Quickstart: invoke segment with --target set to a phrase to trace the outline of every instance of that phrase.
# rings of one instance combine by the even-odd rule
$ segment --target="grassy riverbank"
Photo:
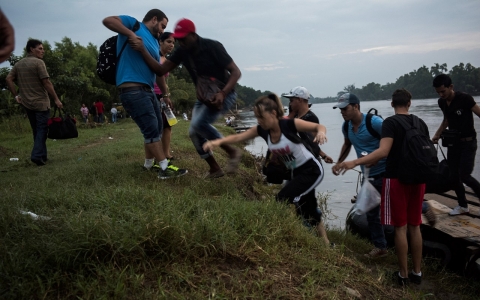
[[[201,179],[208,167],[198,157],[187,135],[188,122],[180,121],[173,129],[172,147],[176,165],[189,170],[187,175],[177,179],[161,181],[151,172],[142,170],[143,161],[142,138],[138,128],[129,120],[94,128],[80,128],[78,140],[48,141],[49,159],[47,166],[37,167],[28,160],[32,142],[27,120],[16,118],[0,124],[0,210],[0,299],[283,299],[346,299],[361,295],[363,299],[475,299],[480,289],[480,283],[440,270],[432,260],[427,260],[423,269],[426,281],[419,287],[398,288],[389,277],[396,267],[394,252],[384,259],[372,261],[362,256],[371,248],[368,243],[344,232],[329,229],[329,238],[337,244],[336,249],[329,249],[297,220],[293,208],[274,202],[274,188],[264,185],[255,168],[255,160],[244,152],[239,174],[212,180]],[[20,210],[34,212],[51,220],[33,220],[30,216],[19,214]],[[227,159],[223,152],[217,150],[216,155],[221,165],[226,165]],[[231,128],[220,126],[225,134],[233,133]],[[19,157],[19,162],[9,162],[10,157]]]

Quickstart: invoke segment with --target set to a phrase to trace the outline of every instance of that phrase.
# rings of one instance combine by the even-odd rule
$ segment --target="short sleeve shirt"
[[[214,77],[224,83],[228,82],[229,75],[226,68],[233,60],[220,42],[213,40],[198,37],[197,46],[193,49],[187,49],[179,48],[167,59],[176,65],[183,64],[187,69],[195,85],[197,81],[197,75],[200,76]]]
[[[409,124],[413,124],[413,119],[412,115],[398,114],[387,118],[383,121],[382,132],[382,138],[393,138],[393,143],[389,153],[387,157],[386,163],[385,178],[398,178],[398,170],[401,157],[402,153],[403,142],[405,137],[405,130],[399,122],[394,119],[399,118],[405,118]],[[420,124],[420,129],[423,134],[430,137],[427,125],[423,120],[419,118]]]
[[[50,107],[50,101],[48,93],[43,84],[42,79],[49,78],[49,76],[44,61],[32,55],[29,55],[17,62],[9,73],[15,80],[19,88],[19,94],[22,99],[23,105],[28,109],[36,111],[47,111]]]
[[[477,104],[471,95],[461,92],[455,92],[455,97],[448,106],[446,99],[438,99],[438,104],[448,122],[448,128],[459,131],[462,138],[465,137],[476,137],[476,132],[474,128],[474,124],[472,108]]]
[[[150,86],[153,90],[155,79],[155,74],[148,66],[141,53],[131,48],[127,41],[127,37],[119,33],[117,41],[117,56],[125,42],[127,43],[117,64],[116,82],[118,86],[126,82],[132,82],[144,84]],[[139,21],[140,27],[135,33],[137,36],[141,37],[145,48],[154,59],[158,61],[160,60],[159,47],[158,41],[144,24]],[[130,29],[133,29],[137,21],[135,18],[129,16],[121,15],[120,18],[124,26]]]
[[[371,153],[379,148],[379,144],[380,140],[370,134],[366,125],[366,115],[367,114],[363,113],[363,119],[356,132],[353,131],[353,127],[352,122],[348,122],[348,132],[343,131],[344,126],[342,126],[342,130],[344,137],[348,139],[352,144],[356,152],[357,157],[362,157],[361,153],[364,152]],[[386,158],[384,158],[375,165],[371,167],[369,174],[370,176],[374,176],[385,172]],[[371,119],[371,123],[374,130],[380,134],[382,130],[383,119],[379,117],[374,115]],[[363,173],[365,172],[363,164],[361,167]]]

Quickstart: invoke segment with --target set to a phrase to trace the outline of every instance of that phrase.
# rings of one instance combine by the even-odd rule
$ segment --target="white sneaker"
[[[449,212],[449,215],[452,216],[465,214],[469,213],[469,209],[468,207],[466,208],[459,206],[457,206]]]

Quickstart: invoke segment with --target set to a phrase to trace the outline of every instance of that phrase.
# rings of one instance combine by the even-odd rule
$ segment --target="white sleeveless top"
[[[272,143],[270,135],[268,135],[268,147],[270,151],[273,155],[278,157],[279,160],[284,162],[287,168],[292,170],[299,167],[314,157],[311,152],[307,150],[303,144],[296,144],[291,141],[286,137],[282,134],[278,143]]]

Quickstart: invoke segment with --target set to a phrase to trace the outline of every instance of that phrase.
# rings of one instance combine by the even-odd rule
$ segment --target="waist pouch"
[[[441,134],[442,144],[443,147],[449,147],[457,145],[460,141],[460,132],[456,130],[445,129]]]

